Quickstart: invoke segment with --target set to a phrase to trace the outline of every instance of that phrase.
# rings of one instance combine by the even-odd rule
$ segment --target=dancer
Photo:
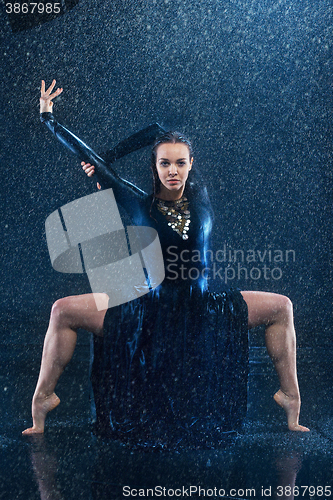
[[[99,430],[121,439],[148,445],[185,442],[213,446],[223,432],[237,428],[245,417],[248,363],[247,328],[265,325],[266,346],[279,377],[280,388],[274,396],[275,401],[286,411],[289,430],[309,431],[299,424],[300,398],[296,368],[296,344],[291,301],[287,297],[273,293],[227,290],[217,294],[207,291],[206,256],[213,219],[207,192],[203,186],[188,179],[193,163],[191,142],[178,133],[168,133],[157,140],[152,150],[153,195],[148,195],[120,177],[111,169],[107,172],[103,160],[56,121],[52,113],[53,100],[63,89],[54,90],[54,81],[46,91],[44,81],[41,90],[41,119],[60,140],[80,157],[84,148],[83,168],[89,177],[98,173],[103,188],[112,187],[117,202],[125,207],[136,224],[154,227],[158,232],[166,266],[166,277],[161,285],[146,295],[115,308],[107,309],[108,297],[102,292],[99,297],[106,309],[97,311],[93,294],[63,298],[57,301],[52,309],[49,327],[45,338],[41,368],[32,404],[33,427],[25,430],[24,434],[44,432],[45,415],[60,403],[54,391],[59,377],[72,356],[75,347],[77,327],[93,332],[95,352],[92,379]],[[191,252],[198,256],[194,265],[181,257]]]

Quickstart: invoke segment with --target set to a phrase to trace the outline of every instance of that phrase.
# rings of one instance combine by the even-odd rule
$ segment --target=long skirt
[[[224,440],[226,435],[240,427],[245,416],[247,404],[248,355],[247,307],[239,290],[216,293],[185,286],[167,286],[163,285],[144,296],[120,306],[108,309],[105,317],[103,337],[94,336],[91,375],[94,408],[96,419],[96,430],[98,434],[115,438],[134,446],[170,448],[185,447],[216,448]]]

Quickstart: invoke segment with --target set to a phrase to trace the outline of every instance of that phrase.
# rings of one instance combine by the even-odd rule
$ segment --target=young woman
[[[62,88],[53,92],[55,82],[46,90],[43,80],[41,91],[41,119],[59,140],[80,156],[84,148],[83,168],[89,177],[95,174],[95,168],[103,168],[102,188],[112,187],[117,202],[125,207],[135,224],[154,227],[158,232],[165,262],[166,276],[162,284],[144,296],[117,307],[108,309],[108,295],[101,293],[98,298],[106,308],[97,311],[93,294],[62,298],[52,308],[49,327],[45,339],[40,373],[32,403],[33,427],[25,430],[24,434],[43,433],[46,415],[60,403],[54,391],[57,381],[74,352],[77,327],[94,333],[94,359],[92,377],[98,429],[102,432],[133,443],[165,446],[179,443],[214,446],[224,433],[236,428],[245,416],[248,364],[247,329],[262,325],[266,325],[265,336],[267,349],[279,377],[280,388],[274,396],[275,401],[286,411],[289,430],[309,431],[299,424],[300,400],[296,368],[296,346],[292,305],[287,297],[273,293],[229,290],[218,294],[209,292],[205,268],[212,222],[212,214],[206,190],[200,183],[192,183],[188,178],[193,165],[192,147],[189,141],[179,133],[169,133],[157,139],[152,151],[153,195],[148,195],[120,177],[111,169],[106,174],[102,159],[57,122],[52,114],[53,99],[61,93]],[[184,257],[194,253],[197,257],[194,262]]]

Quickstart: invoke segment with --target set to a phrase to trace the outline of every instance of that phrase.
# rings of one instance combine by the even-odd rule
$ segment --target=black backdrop
[[[0,312],[3,340],[7,337],[13,323],[40,320],[46,324],[52,302],[62,296],[90,291],[85,276],[59,274],[51,268],[45,238],[44,222],[50,213],[64,204],[94,191],[94,184],[84,176],[76,159],[64,150],[38,121],[39,89],[42,77],[48,84],[55,78],[64,91],[55,104],[56,117],[100,153],[134,132],[154,121],[184,131],[192,138],[195,148],[195,164],[208,187],[215,214],[214,250],[224,249],[260,251],[265,261],[245,264],[249,273],[252,267],[261,268],[261,277],[253,270],[252,277],[230,280],[228,284],[244,289],[272,291],[288,295],[294,303],[299,346],[309,347],[330,342],[331,308],[330,256],[332,183],[331,140],[332,91],[332,8],[330,0],[279,0],[215,0],[113,1],[81,0],[74,8],[58,18],[28,30],[12,32],[3,4],[0,11],[1,31],[1,195],[2,204],[1,233],[1,276],[2,286]],[[131,155],[115,165],[120,175],[150,190],[149,151],[145,150]],[[283,261],[273,265],[268,260],[269,252],[282,251]],[[263,263],[270,268],[279,267],[274,279],[262,271]],[[218,289],[225,284],[217,276],[211,288]],[[293,250],[295,258],[286,263],[286,250]],[[30,341],[23,334],[17,341]]]

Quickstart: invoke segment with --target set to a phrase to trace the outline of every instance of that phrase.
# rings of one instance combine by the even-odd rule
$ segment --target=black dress
[[[119,306],[108,309],[105,317],[103,337],[94,336],[91,378],[96,419],[96,429],[98,433],[116,438],[134,445],[153,447],[201,446],[214,447],[224,440],[225,434],[239,428],[246,414],[248,365],[247,307],[239,290],[227,290],[220,293],[208,291],[209,241],[212,224],[212,214],[206,192],[188,184],[182,199],[177,202],[164,202],[153,198],[118,176],[111,170],[103,178],[103,187],[112,187],[117,202],[126,209],[136,225],[153,227],[157,230],[163,253],[166,275],[163,283],[143,296]],[[50,113],[43,113],[41,119],[56,136],[82,159],[82,149],[84,145],[84,160],[93,163],[104,161],[58,123]],[[181,227],[177,232],[172,221],[175,216],[179,217]]]

